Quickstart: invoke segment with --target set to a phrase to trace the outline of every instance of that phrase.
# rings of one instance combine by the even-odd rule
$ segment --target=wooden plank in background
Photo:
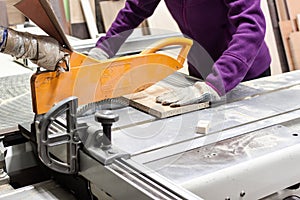
[[[80,0],[69,0],[70,18],[70,23],[72,24],[77,23],[81,23],[85,22],[85,21],[82,8],[80,2]],[[94,0],[90,0],[90,4],[92,8],[94,19],[95,17],[95,2]]]
[[[96,26],[95,16],[93,14],[91,6],[89,0],[80,0],[85,20],[86,21],[89,32],[91,38],[93,38],[93,39],[97,37],[98,33],[97,24]]]
[[[296,18],[297,14],[299,14],[300,12],[300,1],[298,0],[286,0],[287,9],[291,20],[297,19]]]
[[[6,6],[6,2],[5,0],[1,0],[0,3],[0,10],[1,8],[0,17],[0,26],[8,27],[8,18]]]
[[[23,14],[17,9],[14,6],[14,4],[18,3],[21,0],[6,0],[7,10],[8,19],[8,23],[11,27],[11,25],[23,24],[25,22],[25,18]]]
[[[118,1],[100,1],[99,4],[100,9],[102,16],[103,23],[105,32],[107,32],[111,25],[114,21],[116,19],[117,15],[121,9],[125,6],[125,0],[120,0]],[[139,28],[141,28],[141,31],[142,35],[149,35],[150,33],[150,31],[148,27],[148,22],[149,21],[145,20],[140,24]]]
[[[277,11],[278,15],[279,21],[282,21],[289,20],[288,14],[285,2],[285,0],[275,0],[276,4]]]
[[[104,33],[105,31],[103,22],[101,9],[99,5],[100,5],[100,1],[102,0],[95,0],[95,8],[96,22],[99,34],[100,33]]]
[[[300,30],[300,13],[298,14],[297,15],[297,19],[296,19],[298,30]]]
[[[297,28],[296,17],[297,19],[297,14],[299,14],[300,12],[300,1],[298,0],[286,0],[286,3],[288,12],[290,19],[293,23],[292,22],[293,28],[294,31],[300,30]]]
[[[103,22],[105,30],[106,31],[109,29],[112,23],[115,19],[119,11],[123,8],[125,4],[125,0],[121,0],[117,1],[101,1],[99,2],[102,15]]]
[[[290,47],[288,40],[290,35],[293,31],[293,29],[292,22],[288,20],[286,21],[279,21],[279,26],[284,47],[290,71],[294,70],[294,66],[291,54]]]
[[[283,67],[287,69],[288,68],[286,64],[286,66],[282,66],[280,61],[279,52],[279,48],[281,48],[277,45],[276,38],[277,35],[275,35],[276,33],[275,27],[273,27],[273,24],[272,19],[270,13],[272,12],[276,12],[275,10],[271,10],[269,9],[270,7],[268,4],[267,0],[262,0],[261,3],[261,8],[265,16],[266,26],[265,40],[268,46],[271,56],[272,60],[270,65],[271,69],[271,74],[273,75],[282,73],[283,69]],[[278,24],[277,23],[277,27],[276,30],[278,28]],[[282,53],[283,51],[283,45],[282,47]]]
[[[300,68],[300,32],[294,32],[290,34],[289,38],[289,42],[291,53],[292,59],[294,64],[294,68],[297,70],[299,70]]]
[[[90,37],[88,30],[88,28],[86,22],[84,18],[83,11],[81,5],[80,0],[69,0],[69,12],[70,16],[71,35],[75,37],[77,37],[81,39],[89,39]],[[90,0],[90,5],[91,5],[94,16],[95,16],[95,4],[94,0]]]

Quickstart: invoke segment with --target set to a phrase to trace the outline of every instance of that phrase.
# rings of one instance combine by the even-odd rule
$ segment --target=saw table
[[[75,175],[82,178],[88,183],[90,192],[100,199],[106,198],[123,199],[260,199],[299,183],[300,177],[299,169],[300,161],[300,107],[299,103],[300,93],[300,72],[296,71],[242,83],[227,95],[226,101],[221,105],[214,105],[210,108],[192,112],[164,119],[157,118],[127,105],[117,100],[102,102],[98,105],[100,109],[108,109],[119,115],[119,120],[112,125],[112,144],[128,156],[112,159],[109,164],[103,164],[102,155],[94,144],[97,139],[97,135],[91,134],[85,136],[83,146],[79,151],[79,171]],[[33,115],[31,111],[30,94],[25,92],[29,87],[25,84],[17,85],[21,92],[15,93],[14,87],[5,87],[0,95],[16,94],[7,101],[1,101],[0,111],[5,113],[1,115],[1,130],[3,134],[10,134],[15,131],[16,125],[32,121]],[[195,132],[195,128],[199,120],[210,120],[211,124],[208,134],[200,135]],[[87,115],[79,118],[78,122],[89,123],[91,128],[97,127],[101,128],[100,124],[94,120],[94,115]],[[16,83],[28,79],[27,75],[0,78],[2,83]],[[29,126],[20,126],[23,135],[30,139],[31,130]],[[66,152],[54,149],[52,153],[58,158],[62,158]]]

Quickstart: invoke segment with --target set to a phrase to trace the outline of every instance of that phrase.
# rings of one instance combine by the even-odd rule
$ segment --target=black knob
[[[118,115],[113,113],[112,111],[108,110],[104,110],[97,112],[95,115],[95,119],[96,121],[101,123],[103,128],[103,141],[102,146],[101,148],[105,149],[109,149],[111,146],[111,127],[113,123],[119,120],[119,116]]]
[[[119,116],[118,115],[113,113],[112,111],[108,110],[104,110],[97,112],[95,115],[95,119],[96,121],[101,123],[104,124],[111,124],[119,120]]]

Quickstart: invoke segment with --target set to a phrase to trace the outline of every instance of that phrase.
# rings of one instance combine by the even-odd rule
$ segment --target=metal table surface
[[[26,74],[16,75],[4,77],[0,77],[0,122],[1,120],[0,127],[0,134],[4,134],[16,131],[18,130],[18,124],[29,123],[33,121],[34,114],[32,111],[32,107],[30,89],[30,82],[31,72]]]
[[[227,103],[223,105],[161,120],[159,119],[154,119],[142,121],[140,117],[138,123],[128,115],[125,117],[121,115],[119,119],[127,120],[125,128],[119,125],[125,122],[121,120],[115,124],[116,129],[113,133],[113,143],[119,148],[130,153],[137,162],[147,162],[194,148],[198,145],[203,145],[211,143],[217,140],[223,140],[227,138],[233,137],[251,130],[259,129],[269,123],[271,117],[280,115],[299,109],[298,100],[300,97],[299,87],[300,81],[300,72],[296,71],[271,77],[264,78],[242,83],[227,95]],[[211,120],[211,125],[210,134],[205,137],[194,132],[195,128],[199,120]],[[180,143],[180,150],[171,148]]]

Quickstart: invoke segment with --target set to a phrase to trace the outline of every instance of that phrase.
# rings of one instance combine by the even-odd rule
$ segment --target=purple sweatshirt
[[[270,65],[271,60],[269,52],[264,39],[266,26],[264,17],[260,7],[260,0],[164,0],[171,14],[176,21],[182,33],[196,41],[209,53],[214,62],[213,66],[200,66],[204,68],[210,68],[210,73],[205,77],[206,83],[216,90],[221,95],[223,95],[238,85],[241,81],[253,79],[265,71]],[[100,38],[96,45],[104,50],[111,56],[115,54],[128,36],[130,32],[122,33],[122,32],[136,28],[143,20],[152,15],[160,0],[127,0],[125,6],[120,12],[108,31],[105,37]],[[189,65],[190,74],[197,76],[197,73],[192,65]]]

